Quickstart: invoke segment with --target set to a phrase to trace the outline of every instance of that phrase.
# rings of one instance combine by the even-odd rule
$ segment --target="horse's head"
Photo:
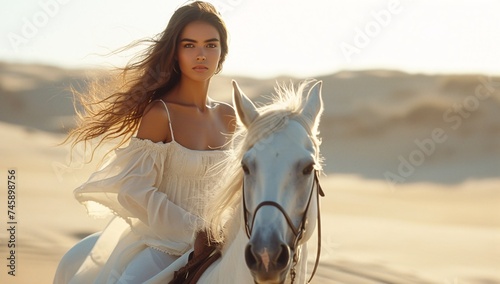
[[[233,82],[235,108],[240,122],[247,130],[247,144],[240,164],[244,173],[243,184],[243,204],[245,227],[249,240],[245,253],[246,262],[256,283],[283,283],[296,262],[299,255],[300,246],[312,236],[316,223],[318,190],[315,186],[317,182],[317,172],[320,168],[318,141],[316,137],[319,119],[323,109],[321,95],[321,82],[315,83],[305,98],[299,98],[295,106],[282,109],[278,107],[258,110],[252,102],[242,93],[237,84]],[[297,92],[296,96],[302,96],[303,85]]]

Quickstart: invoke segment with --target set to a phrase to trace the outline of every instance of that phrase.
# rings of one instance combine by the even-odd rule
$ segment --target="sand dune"
[[[324,82],[324,101],[326,109],[321,128],[324,145],[335,144],[333,151],[323,151],[327,161],[326,168],[327,172],[346,173],[355,173],[371,179],[383,179],[386,171],[394,172],[400,164],[399,155],[408,160],[412,151],[420,149],[414,142],[432,138],[432,131],[437,128],[442,129],[446,138],[445,143],[436,143],[436,148],[432,155],[426,155],[425,162],[404,182],[431,181],[453,183],[462,182],[469,178],[485,178],[498,176],[500,165],[500,78],[491,78],[481,75],[414,75],[396,71],[373,70],[369,71],[346,71],[316,78]],[[36,66],[2,63],[0,67],[0,120],[26,127],[39,129],[55,133],[64,133],[74,125],[73,97],[68,90],[70,86],[84,89],[86,80],[96,77],[96,70],[66,70],[48,66]],[[291,78],[277,78],[262,80],[247,78],[236,78],[246,94],[263,102],[273,91],[276,82],[288,82]],[[216,76],[211,85],[211,95],[218,100],[231,101],[231,77]],[[444,177],[436,176],[434,166],[443,169],[450,163],[456,164],[464,161],[475,164],[457,173],[447,171]]]
[[[400,72],[371,70],[373,71],[343,72],[318,78],[324,80],[324,97],[326,110],[321,127],[326,174],[321,180],[327,195],[322,203],[324,229],[321,266],[313,283],[398,283],[481,284],[500,283],[500,214],[497,208],[500,202],[500,96],[498,78],[493,78],[489,84],[484,84],[485,76],[447,76],[413,75]],[[4,259],[0,268],[0,283],[50,283],[57,264],[63,253],[84,236],[103,228],[107,220],[94,220],[87,217],[84,208],[73,199],[72,190],[87,178],[97,164],[82,165],[79,155],[70,165],[68,146],[55,146],[62,140],[64,131],[72,125],[73,109],[71,96],[67,89],[70,85],[84,85],[85,79],[95,73],[85,70],[65,70],[47,66],[18,65],[2,63],[0,69],[0,165],[3,173],[10,168],[17,169],[19,181],[17,216],[17,277],[7,275],[6,259],[9,251],[5,245],[0,246],[0,258]],[[252,98],[271,94],[276,79],[256,80],[248,78],[237,78],[241,86]],[[217,77],[210,88],[213,96],[227,102],[230,98],[230,77]],[[441,142],[434,141],[434,149],[429,148],[435,128],[448,138]],[[404,180],[390,184],[386,179],[387,171]],[[2,228],[0,235],[3,245],[10,233]],[[0,200],[6,200],[6,190],[0,190]],[[7,217],[4,213],[1,218],[5,227]],[[404,159],[409,165],[401,166]],[[6,173],[0,179],[5,181]]]

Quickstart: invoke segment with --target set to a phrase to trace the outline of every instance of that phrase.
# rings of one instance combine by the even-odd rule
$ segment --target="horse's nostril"
[[[264,271],[277,270],[279,271],[285,269],[290,265],[291,259],[290,260],[291,252],[290,247],[285,244],[279,245],[278,249],[273,251],[269,251],[265,248],[259,252],[251,245],[253,244],[248,244],[245,249],[245,260],[248,268],[255,271],[262,270]]]
[[[290,250],[289,246],[288,246],[284,244],[280,245],[281,249],[277,256],[276,261],[277,267],[282,268],[283,268],[287,267],[290,261]]]
[[[254,269],[258,264],[258,260],[257,257],[252,250],[252,245],[250,244],[248,244],[245,249],[245,260],[247,265],[250,269]]]

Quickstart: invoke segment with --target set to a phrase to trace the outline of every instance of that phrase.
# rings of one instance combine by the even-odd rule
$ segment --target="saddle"
[[[183,267],[174,273],[174,278],[168,284],[196,284],[208,267],[221,257],[220,244],[211,242],[208,242],[206,234],[204,231],[198,233],[195,242],[194,251],[190,253],[187,264]]]

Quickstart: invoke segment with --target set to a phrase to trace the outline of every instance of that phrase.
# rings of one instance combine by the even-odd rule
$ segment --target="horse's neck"
[[[221,272],[225,274],[229,281],[223,283],[234,283],[237,278],[239,283],[252,283],[254,282],[249,270],[246,264],[244,254],[245,248],[248,242],[248,239],[246,235],[242,230],[238,230],[238,232],[232,242],[228,245],[227,249],[223,253],[223,257],[220,268]]]
[[[254,283],[253,279],[245,263],[244,253],[244,249],[248,241],[245,233],[237,228],[234,228],[239,231],[231,237],[233,238],[227,240],[222,251],[222,258],[209,268],[199,281],[199,283],[211,283],[224,284],[243,283],[247,283],[249,284]]]
[[[301,283],[306,283],[307,279],[307,254],[308,256],[307,247],[307,242],[300,246],[300,257],[298,262],[295,268],[296,272],[296,278],[294,283],[298,283],[303,284]]]

